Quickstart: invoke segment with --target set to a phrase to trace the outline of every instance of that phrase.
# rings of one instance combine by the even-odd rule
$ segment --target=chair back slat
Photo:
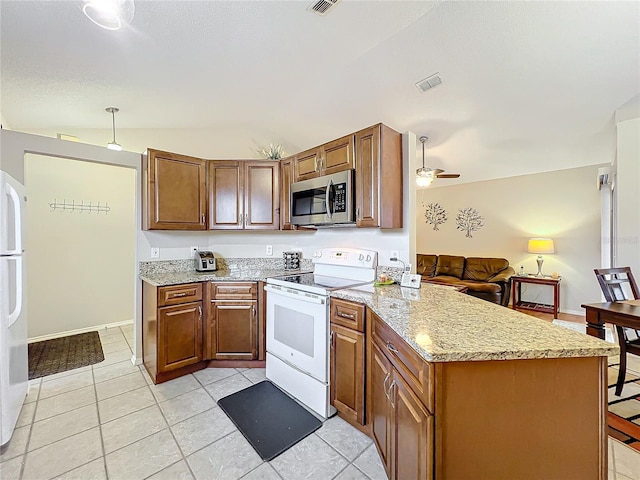
[[[640,299],[639,290],[634,277],[631,271],[630,267],[616,267],[618,268],[600,269],[593,269],[607,302],[617,302],[631,299],[625,290],[625,286],[628,288],[633,299]]]

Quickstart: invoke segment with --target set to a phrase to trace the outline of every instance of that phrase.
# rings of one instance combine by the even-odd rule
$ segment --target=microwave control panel
[[[346,212],[346,183],[341,183],[336,185],[335,186],[334,213]]]

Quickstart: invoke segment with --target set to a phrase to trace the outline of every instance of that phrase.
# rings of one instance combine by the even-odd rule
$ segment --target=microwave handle
[[[333,181],[331,179],[327,185],[325,195],[325,200],[327,208],[327,214],[330,219],[334,218],[333,217],[333,212],[331,211],[330,196],[330,191],[333,185]]]

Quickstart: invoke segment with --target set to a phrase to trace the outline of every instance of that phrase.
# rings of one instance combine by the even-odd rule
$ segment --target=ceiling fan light
[[[132,21],[135,11],[135,6],[133,0],[85,0],[82,8],[83,12],[92,22],[101,27],[108,30],[118,30]]]
[[[427,187],[433,182],[434,178],[432,171],[427,168],[423,167],[416,170],[416,185],[419,187]]]

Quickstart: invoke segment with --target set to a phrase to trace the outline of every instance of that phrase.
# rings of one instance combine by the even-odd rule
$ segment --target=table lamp
[[[541,254],[545,254],[554,253],[554,244],[552,239],[548,238],[531,238],[528,242],[528,252],[538,254],[537,261],[538,271],[536,276],[541,277],[543,276],[542,272],[543,258]]]

